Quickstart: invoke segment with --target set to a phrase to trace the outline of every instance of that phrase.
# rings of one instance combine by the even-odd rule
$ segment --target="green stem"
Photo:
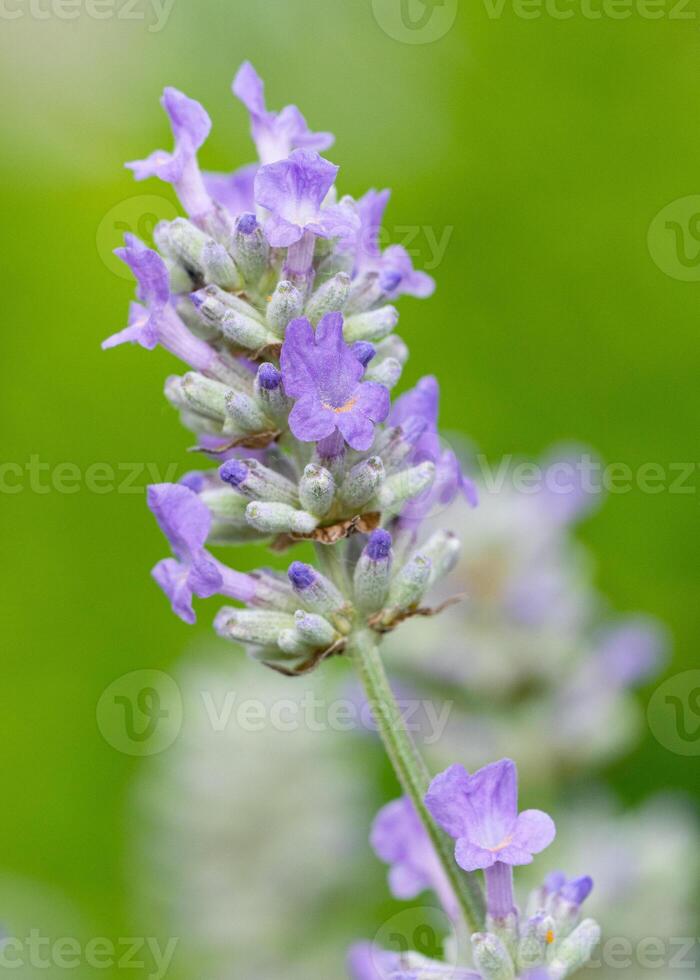
[[[482,890],[475,878],[460,871],[455,861],[453,841],[437,827],[425,805],[424,799],[430,783],[429,773],[404,722],[390,687],[377,647],[375,635],[368,630],[360,630],[352,635],[349,651],[374,714],[380,736],[401,786],[411,801],[434,847],[470,931],[477,932],[484,926],[484,902]]]

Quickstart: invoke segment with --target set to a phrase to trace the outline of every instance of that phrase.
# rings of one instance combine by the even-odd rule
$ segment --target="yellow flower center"
[[[337,407],[325,402],[321,402],[324,409],[328,409],[336,414],[342,414],[350,412],[357,402],[357,397],[353,397],[347,402],[344,405]]]

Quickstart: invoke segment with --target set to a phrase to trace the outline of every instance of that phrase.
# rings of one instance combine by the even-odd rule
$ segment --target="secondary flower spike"
[[[304,442],[319,441],[331,435],[338,429],[347,443],[354,449],[365,452],[372,444],[375,424],[384,421],[389,413],[390,401],[388,389],[378,383],[362,381],[365,368],[343,339],[343,319],[340,313],[330,313],[323,317],[315,332],[308,319],[300,318],[289,324],[281,354],[281,367],[285,393],[296,401],[288,420],[294,437]]]

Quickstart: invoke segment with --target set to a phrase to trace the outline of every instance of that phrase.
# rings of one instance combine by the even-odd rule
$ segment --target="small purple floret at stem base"
[[[288,576],[293,586],[300,590],[308,589],[317,581],[318,576],[312,566],[299,561],[295,561],[290,566],[288,570]]]
[[[367,556],[373,561],[380,561],[388,557],[391,551],[392,541],[392,537],[390,533],[383,529],[377,529],[370,534],[366,549]]]

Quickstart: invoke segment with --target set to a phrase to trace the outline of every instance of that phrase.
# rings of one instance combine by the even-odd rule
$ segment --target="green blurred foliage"
[[[81,7],[76,19],[34,17],[27,4],[13,6],[23,15],[1,23],[4,162],[0,165],[5,281],[1,459],[25,465],[33,455],[49,472],[23,475],[19,492],[2,494],[4,702],[0,759],[8,792],[0,816],[4,869],[60,891],[89,912],[97,935],[118,935],[129,926],[128,888],[122,873],[130,779],[139,763],[115,752],[98,735],[94,708],[105,685],[122,673],[145,667],[168,668],[191,638],[148,578],[165,546],[139,492],[89,492],[79,479],[76,492],[42,491],[58,464],[140,464],[154,466],[153,477],[194,465],[184,450],[191,441],[161,397],[162,381],[176,367],[164,353],[125,348],[102,354],[98,343],[124,324],[132,287],[116,274],[106,246],[126,200],[144,194],[171,201],[169,190],[153,182],[137,186],[120,164],[171,142],[157,99],[163,84],[174,84],[204,102],[215,122],[202,162],[211,169],[233,168],[253,158],[245,114],[229,93],[237,64],[249,56],[266,79],[270,105],[298,102],[314,127],[334,130],[338,143],[328,155],[341,164],[341,190],[359,195],[370,185],[394,188],[387,224],[398,240],[410,224],[449,236],[443,258],[432,271],[440,287],[432,301],[403,303],[401,331],[412,351],[405,383],[430,370],[442,380],[444,426],[467,435],[491,460],[508,453],[535,457],[556,441],[573,440],[592,446],[607,462],[668,465],[695,461],[698,426],[697,284],[668,277],[656,266],[647,249],[647,227],[663,205],[699,191],[700,131],[696,112],[700,35],[695,8],[692,19],[585,18],[574,3],[574,17],[521,19],[507,2],[501,17],[489,17],[487,4],[461,2],[453,28],[434,44],[402,44],[379,28],[368,0],[270,0],[263,4],[176,0],[162,29],[156,32],[144,0],[145,20],[94,19]],[[582,532],[598,558],[600,586],[619,610],[647,610],[670,625],[675,640],[670,674],[697,663],[697,495],[666,492],[651,495],[636,490],[611,496]],[[650,738],[608,777],[630,801],[662,786],[696,788],[697,764],[669,753]],[[203,606],[195,634],[207,637],[215,602]],[[250,549],[237,555],[238,567],[252,567],[258,557]],[[431,251],[421,231],[418,264],[430,262]]]

